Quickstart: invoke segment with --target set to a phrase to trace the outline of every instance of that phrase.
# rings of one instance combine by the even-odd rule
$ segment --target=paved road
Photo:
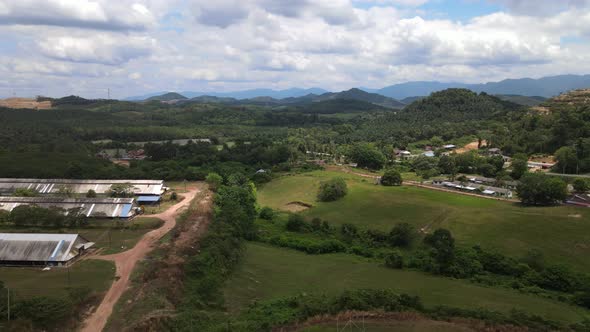
[[[113,283],[98,307],[85,321],[81,330],[84,332],[99,332],[103,330],[113,310],[114,306],[121,296],[129,286],[130,276],[137,262],[141,260],[151,251],[158,240],[171,230],[176,224],[176,218],[180,210],[188,206],[200,190],[192,188],[188,193],[183,194],[185,198],[180,202],[160,214],[148,215],[144,217],[154,217],[162,219],[165,223],[159,228],[151,231],[145,234],[132,249],[119,253],[111,255],[94,257],[92,258],[114,261],[116,266],[116,279]]]

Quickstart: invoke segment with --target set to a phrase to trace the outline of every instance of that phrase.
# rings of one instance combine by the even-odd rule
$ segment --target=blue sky
[[[402,82],[420,80],[455,81],[472,83],[524,77],[540,77],[561,74],[590,74],[590,0],[289,0],[117,0],[0,0],[0,95],[64,95],[75,94],[90,97],[104,97],[108,88],[118,98],[155,91],[231,91],[258,88],[320,87],[334,91],[360,86],[375,88]]]

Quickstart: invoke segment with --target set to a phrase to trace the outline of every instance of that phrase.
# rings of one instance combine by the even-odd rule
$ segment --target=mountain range
[[[141,101],[156,97],[160,100],[167,101],[161,98],[184,99],[230,103],[239,100],[247,100],[254,103],[274,104],[297,103],[305,101],[319,101],[337,98],[344,99],[353,99],[367,101],[382,106],[393,108],[398,108],[402,104],[408,104],[412,101],[429,95],[433,92],[444,90],[450,88],[463,88],[478,92],[485,92],[489,94],[511,96],[533,96],[538,99],[551,97],[570,90],[590,87],[590,75],[560,75],[535,79],[528,78],[516,79],[508,79],[497,82],[491,82],[480,84],[470,84],[451,82],[419,81],[396,84],[379,89],[355,88],[338,93],[332,93],[320,88],[311,88],[307,89],[297,88],[283,90],[257,89],[232,92],[200,92],[184,91],[177,93],[181,98],[172,98],[169,92],[159,92],[141,96],[129,97],[124,100]],[[370,94],[368,95],[360,94],[361,90]],[[530,99],[526,102],[535,102]]]

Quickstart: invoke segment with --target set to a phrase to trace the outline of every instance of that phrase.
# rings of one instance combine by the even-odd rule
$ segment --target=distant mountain
[[[355,88],[349,90],[336,93],[326,93],[316,97],[314,101],[322,101],[338,99],[342,99],[362,101],[388,108],[402,108],[406,105],[402,103],[395,99],[391,98],[375,93],[371,93]]]
[[[141,95],[133,96],[124,98],[123,100],[126,101],[141,101],[146,100],[152,97],[157,96],[159,96],[168,93],[168,92],[163,91],[165,92],[157,92]]]
[[[393,85],[380,89],[366,89],[366,91],[376,93],[400,100],[408,97],[417,96],[429,96],[432,92],[441,91],[450,88],[463,88],[471,90],[475,92],[485,92],[489,94],[500,95],[508,95],[539,96],[547,98],[558,95],[565,91],[590,87],[590,75],[561,75],[559,76],[546,77],[538,79],[525,78],[519,79],[509,79],[498,82],[491,82],[483,84],[476,84],[429,82],[410,82]]]
[[[539,96],[533,96],[509,95],[497,95],[495,96],[499,98],[502,100],[509,101],[520,105],[529,106],[537,106],[546,100],[547,100],[547,98]]]
[[[183,100],[188,99],[188,98],[178,93],[173,92],[169,92],[161,95],[155,96],[150,97],[145,100],[150,101],[164,101]]]
[[[282,99],[292,97],[299,97],[311,94],[322,94],[327,92],[327,90],[316,88],[305,89],[297,88],[292,88],[284,90],[260,89],[256,89],[231,92],[193,92],[189,91],[179,92],[183,95],[192,98],[202,96],[209,96],[240,99],[249,99],[259,97],[270,97],[276,99]]]
[[[416,101],[421,100],[427,97],[425,96],[415,96],[411,97],[408,97],[401,100],[399,101],[402,102],[404,104],[408,105]]]

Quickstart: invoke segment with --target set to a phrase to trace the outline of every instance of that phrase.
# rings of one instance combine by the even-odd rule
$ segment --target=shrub
[[[384,186],[400,186],[402,183],[402,178],[401,173],[394,169],[387,169],[381,179],[381,184]]]
[[[178,200],[178,194],[176,192],[172,192],[170,198],[170,199],[174,201]]]
[[[97,193],[93,190],[91,189],[89,189],[86,194],[86,197],[89,198],[93,198],[97,197]]]
[[[259,217],[262,219],[267,220],[271,220],[274,218],[274,214],[275,214],[273,209],[269,207],[264,207],[260,210],[259,215]]]
[[[590,184],[588,180],[580,178],[578,178],[574,180],[572,185],[575,191],[580,193],[584,193],[590,190]]]
[[[355,225],[346,223],[341,225],[341,234],[346,237],[352,238],[356,238],[358,234],[358,229]]]
[[[297,232],[301,232],[306,230],[307,226],[302,216],[297,214],[290,214],[286,226],[287,231]]]
[[[324,202],[329,202],[338,200],[346,195],[348,191],[346,183],[344,179],[340,178],[333,178],[333,179],[320,183],[320,188],[318,194],[318,200]]]
[[[394,251],[385,255],[385,266],[389,268],[398,269],[402,269],[404,266],[404,260],[402,255],[398,251]]]
[[[392,246],[399,247],[407,247],[411,245],[416,236],[415,230],[413,226],[407,223],[399,223],[390,231],[389,236],[389,242]]]

